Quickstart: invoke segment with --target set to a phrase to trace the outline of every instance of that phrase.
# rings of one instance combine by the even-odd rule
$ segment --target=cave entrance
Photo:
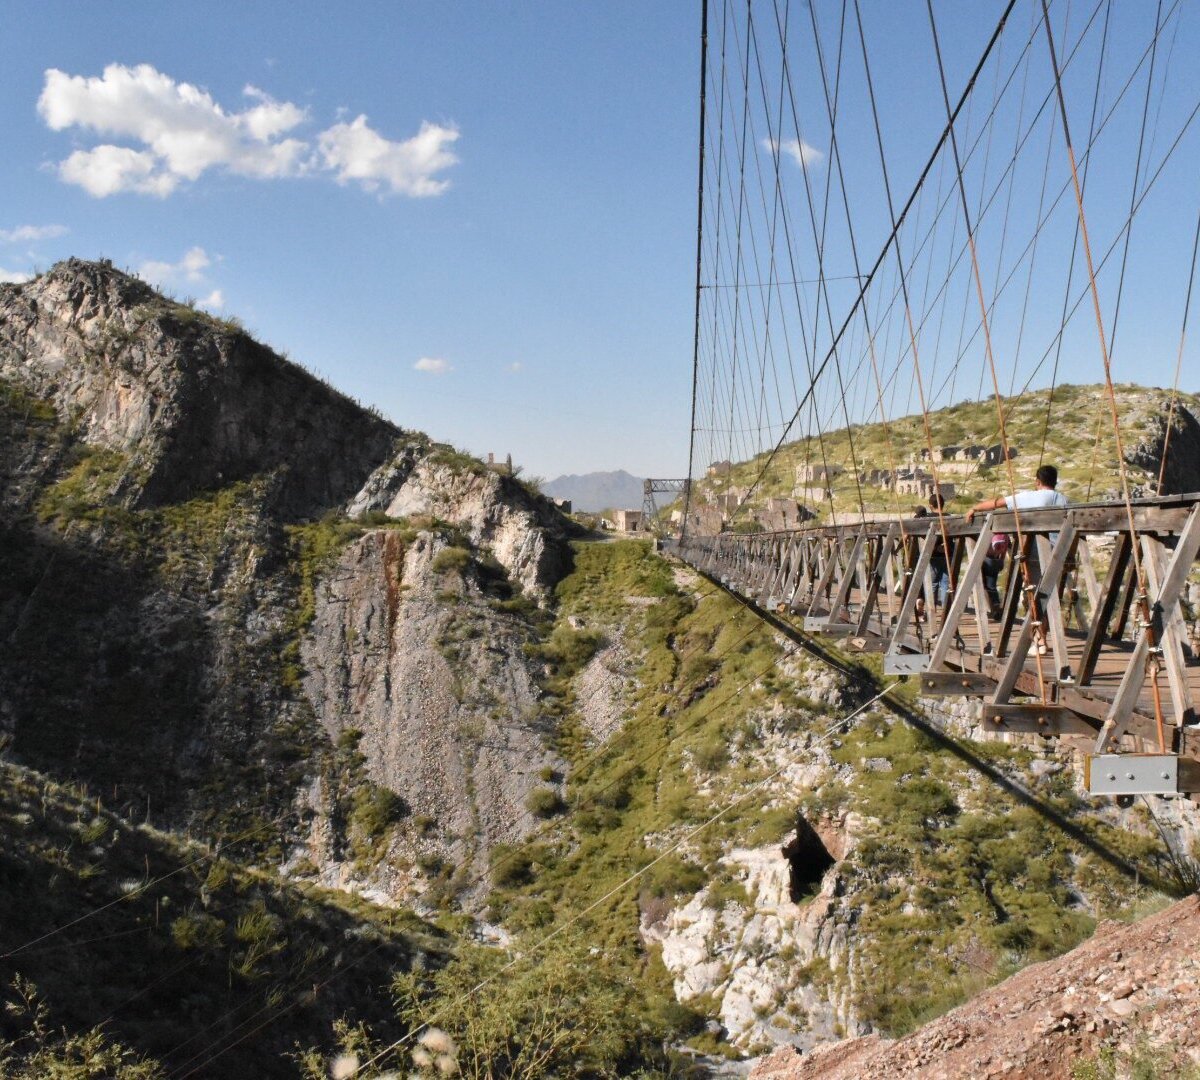
[[[795,903],[799,903],[813,896],[819,891],[824,875],[836,862],[817,832],[805,818],[797,814],[795,834],[782,849],[782,853],[789,863],[789,897]]]

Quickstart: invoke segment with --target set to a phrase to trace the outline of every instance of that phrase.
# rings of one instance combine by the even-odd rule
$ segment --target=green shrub
[[[259,905],[238,917],[234,930],[235,940],[250,944],[262,944],[273,941],[280,937],[282,930],[282,923],[279,917],[269,912],[263,906]]]
[[[537,817],[544,818],[550,818],[562,812],[566,808],[558,791],[552,787],[542,787],[531,790],[525,802],[526,808]]]
[[[50,1027],[50,1010],[31,982],[18,975],[14,979],[4,1004],[5,1027],[12,1039],[0,1035],[0,1076],[7,1080],[86,1080],[93,1077],[103,1077],[109,1080],[161,1080],[167,1075],[159,1064],[110,1039],[99,1026],[80,1034],[69,1033],[65,1028],[55,1030]]]
[[[393,791],[368,781],[360,785],[353,794],[350,821],[353,828],[370,838],[378,838],[403,817],[406,810],[405,802]]]
[[[694,894],[700,891],[709,880],[709,876],[702,867],[672,853],[654,865],[643,877],[643,890],[647,895],[657,898]]]
[[[526,646],[528,655],[548,662],[553,672],[553,681],[549,688],[553,694],[565,692],[568,681],[581,671],[604,644],[603,634],[599,631],[586,629],[576,630],[564,621],[556,626],[546,642]]]
[[[402,1018],[410,1030],[431,1024],[445,1034],[440,1046],[413,1052],[410,1062],[417,1076],[457,1073],[472,1080],[488,1077],[566,1077],[671,1076],[663,1043],[671,1032],[661,1017],[647,1012],[638,985],[628,978],[620,954],[598,947],[593,938],[580,935],[569,939],[564,936],[509,965],[509,957],[497,949],[466,947],[453,961],[436,972],[404,974],[393,985]],[[474,992],[481,983],[488,984],[488,993]]]
[[[1175,1053],[1171,1047],[1156,1046],[1144,1035],[1139,1035],[1132,1048],[1103,1047],[1096,1055],[1073,1063],[1071,1073],[1072,1080],[1116,1080],[1127,1077],[1131,1080],[1200,1080],[1200,1066],[1193,1064],[1174,1064]]]
[[[728,747],[725,740],[721,734],[717,732],[698,744],[693,750],[693,760],[699,768],[707,772],[714,772],[724,767],[729,761]]]
[[[444,574],[453,572],[462,573],[471,562],[472,556],[468,549],[457,546],[450,546],[439,551],[432,561],[432,568],[435,573]]]
[[[178,948],[185,949],[215,949],[221,947],[225,928],[225,924],[218,918],[203,912],[192,911],[177,918],[171,924],[172,939]]]
[[[493,887],[500,889],[512,888],[527,884],[533,880],[533,858],[529,852],[506,845],[496,845],[491,852],[491,876]]]

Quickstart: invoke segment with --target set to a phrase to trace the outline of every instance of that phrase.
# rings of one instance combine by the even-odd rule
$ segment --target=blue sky
[[[108,258],[244,322],[252,332],[394,420],[480,453],[507,453],[537,476],[623,467],[641,475],[680,476],[686,464],[693,328],[699,3],[692,0],[494,3],[218,3],[24,4],[8,0],[0,49],[0,190],[0,270],[17,277],[68,255]],[[898,189],[905,193],[941,124],[923,6],[863,4],[881,62],[877,74]],[[993,24],[1000,4],[940,4],[952,88],[959,87]],[[882,205],[877,198],[863,216],[861,247],[873,256],[883,236]],[[847,166],[873,153],[867,129],[858,124],[844,133]],[[1096,197],[1120,205],[1119,181],[1096,180]],[[827,27],[841,6],[817,5]],[[816,108],[815,85],[806,85],[801,101]],[[832,240],[830,259],[849,258]]]
[[[2,231],[57,225],[67,232],[41,239],[16,238],[0,247],[0,268],[19,274],[71,254],[110,257],[121,266],[175,265],[164,281],[174,293],[208,299],[219,290],[222,314],[237,314],[253,332],[401,423],[481,452],[510,453],[536,475],[617,467],[673,475],[685,461],[693,302],[698,11],[693,4],[606,3],[600,4],[227,4],[7,5],[0,56]],[[413,198],[382,180],[374,192],[331,171],[261,180],[216,165],[161,196],[126,191],[98,198],[54,172],[74,151],[108,143],[140,148],[139,140],[101,135],[77,125],[54,131],[37,109],[49,69],[98,80],[110,64],[150,66],[172,81],[202,87],[228,115],[255,106],[246,85],[308,112],[290,135],[313,144],[326,129],[365,114],[370,128],[391,143],[409,141],[425,123],[458,130],[448,148],[458,161],[433,175],[448,185],[441,194]],[[420,359],[445,361],[444,372],[413,370]]]

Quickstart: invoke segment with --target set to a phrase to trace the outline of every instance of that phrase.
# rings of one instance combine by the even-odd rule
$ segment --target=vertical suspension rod
[[[956,182],[960,197],[976,292],[981,314],[981,327],[984,339],[985,353],[993,385],[1002,448],[1010,485],[1014,495],[1013,510],[1015,527],[1017,534],[1017,552],[1021,567],[1029,609],[1028,617],[1036,627],[1043,621],[1028,563],[1028,555],[1021,525],[1020,514],[1015,502],[1016,478],[1009,449],[1002,398],[995,366],[986,298],[984,294],[975,238],[955,130],[951,122],[950,141],[956,172]],[[950,102],[932,0],[926,0],[943,98],[948,117],[950,116]],[[1041,639],[1034,651],[1041,701],[1046,702],[1046,684],[1041,660],[1045,631],[1043,625]]]
[[[698,171],[696,277],[692,384],[691,399],[691,436],[689,447],[687,475],[690,481],[693,474],[696,431],[696,419],[699,371],[702,286],[704,190],[706,148],[705,143],[708,28],[708,0],[702,0],[701,13],[699,136]],[[689,481],[685,491],[683,520],[681,528],[681,542],[686,543],[692,486]]]
[[[1156,648],[1146,589],[1146,583],[1134,518],[1111,368],[1111,362],[1101,309],[1081,187],[1062,86],[1061,74],[1046,0],[1041,0],[1044,27],[1055,83],[1055,90],[1069,163],[1096,324],[1114,433],[1119,471],[1131,538],[1132,554],[1138,586],[1138,598],[1144,630],[1149,638],[1151,665]],[[1161,729],[1161,707],[1156,693],[1155,698],[1156,718]]]

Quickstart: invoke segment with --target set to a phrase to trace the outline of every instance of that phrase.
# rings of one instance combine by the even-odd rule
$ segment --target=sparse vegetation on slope
[[[249,837],[231,836],[217,851],[115,816],[95,800],[27,770],[0,763],[0,950],[23,981],[0,1034],[0,1076],[113,1076],[131,1080],[159,1075],[122,1046],[134,1046],[171,1067],[200,1067],[200,1075],[278,1075],[278,1062],[294,1041],[328,1029],[331,1019],[345,1008],[385,1030],[402,1031],[384,1005],[383,989],[395,968],[438,959],[445,939],[408,912],[382,909],[344,894],[309,886],[299,887],[241,863]],[[270,1027],[255,1039],[242,1039],[254,1022],[270,1019]],[[49,1063],[60,1059],[78,1070],[54,1072]],[[93,1029],[101,1025],[120,1042],[100,1038]],[[336,977],[336,990],[309,993]],[[145,1007],[147,1002],[173,1002],[170,1009]],[[217,1065],[208,1068],[205,1061],[224,1050]]]
[[[906,512],[922,498],[895,494],[868,481],[857,483],[858,473],[908,467],[911,459],[928,473],[931,465],[921,459],[928,446],[922,417],[914,415],[877,423],[828,430],[821,436],[784,445],[767,466],[767,453],[736,463],[727,475],[699,481],[697,495],[745,489],[762,474],[751,505],[758,505],[773,496],[790,496],[796,484],[796,467],[805,464],[839,466],[845,471],[831,483],[837,511],[858,511],[860,495],[867,510],[884,513]],[[1004,399],[1006,436],[1014,455],[1012,463],[1018,487],[1031,486],[1034,473],[1043,460],[1059,467],[1061,489],[1073,502],[1116,497],[1121,490],[1116,444],[1103,385],[1067,385]],[[1131,486],[1151,495],[1157,486],[1157,463],[1151,461],[1165,424],[1172,392],[1122,383],[1116,391]],[[934,447],[1000,444],[996,404],[992,399],[967,401],[929,413],[929,423]],[[946,509],[957,513],[979,500],[1010,491],[1007,465],[999,464],[961,472],[944,471],[940,478],[956,485],[956,493]],[[1182,392],[1178,398],[1177,427],[1185,422],[1184,410],[1200,417],[1200,397]],[[1197,449],[1177,445],[1173,452],[1193,459]],[[830,504],[808,499],[812,509],[826,515]]]
[[[570,618],[608,637],[622,635],[637,651],[636,687],[624,727],[606,746],[596,747],[568,720],[567,748],[574,764],[562,823],[525,845],[497,855],[493,869],[492,914],[524,935],[544,934],[651,862],[664,847],[723,807],[790,756],[821,776],[810,788],[775,782],[588,916],[588,930],[642,981],[649,1011],[674,1008],[669,976],[637,929],[702,892],[713,909],[752,913],[758,901],[728,852],[778,844],[792,832],[798,810],[810,821],[857,821],[857,845],[837,869],[843,899],[829,917],[852,928],[849,962],[832,969],[822,955],[807,966],[786,959],[787,942],[774,942],[754,958],[766,978],[781,977],[849,1002],[856,1016],[885,1032],[902,1032],[1032,961],[1055,955],[1089,934],[1097,919],[1118,912],[1141,896],[1136,884],[1064,834],[1035,810],[1012,799],[947,749],[883,710],[875,710],[833,744],[823,769],[806,745],[854,699],[848,684],[829,697],[829,676],[816,661],[792,655],[757,618],[712,587],[680,588],[666,563],[641,543],[625,542],[578,546],[574,573],[558,587],[560,627]],[[998,743],[966,744],[982,760],[1032,787],[1048,807],[1077,823],[1113,852],[1156,874],[1167,870],[1167,855],[1156,836],[1102,825],[1076,793],[1069,770],[1034,779],[1030,751]],[[693,1009],[717,1010],[719,998],[690,1002]],[[788,993],[776,1006],[782,1024]],[[568,695],[571,718],[581,703]]]

